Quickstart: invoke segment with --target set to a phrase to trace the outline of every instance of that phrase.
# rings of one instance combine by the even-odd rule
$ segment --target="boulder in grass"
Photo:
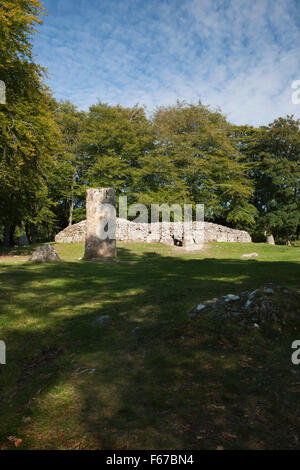
[[[61,261],[55,249],[52,245],[49,244],[45,244],[38,248],[32,255],[29,261],[34,262],[56,262]]]
[[[191,319],[214,315],[220,320],[232,320],[247,328],[257,328],[263,325],[281,332],[288,328],[297,329],[300,316],[300,294],[297,290],[271,284],[268,284],[252,291],[246,291],[242,292],[238,295],[229,294],[220,298],[216,298],[208,301],[204,301],[200,304],[195,306],[193,310],[187,315]],[[229,296],[230,302],[225,301]]]
[[[98,326],[102,326],[106,325],[110,318],[110,316],[108,315],[103,315],[99,317],[92,322],[93,325]]]
[[[259,256],[258,253],[257,253],[253,252],[255,253],[244,254],[240,257],[242,258],[254,258]]]

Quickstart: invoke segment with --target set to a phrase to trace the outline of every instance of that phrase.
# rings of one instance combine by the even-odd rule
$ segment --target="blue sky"
[[[292,104],[292,82],[300,79],[300,0],[44,0],[44,5],[49,14],[34,41],[34,52],[38,62],[47,68],[51,75],[48,82],[57,99],[69,99],[81,109],[86,109],[99,100],[111,104],[131,106],[137,103],[144,104],[149,112],[161,105],[174,104],[177,99],[195,102],[199,100],[214,107],[220,107],[232,123],[260,125],[269,123],[277,117],[292,114],[300,118],[300,104]]]

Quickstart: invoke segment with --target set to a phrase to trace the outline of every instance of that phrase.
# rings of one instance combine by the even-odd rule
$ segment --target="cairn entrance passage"
[[[85,250],[84,259],[89,260],[91,259],[116,258],[117,254],[116,245],[116,201],[115,190],[112,188],[89,188],[86,193],[86,212],[87,216],[86,223],[86,229]]]

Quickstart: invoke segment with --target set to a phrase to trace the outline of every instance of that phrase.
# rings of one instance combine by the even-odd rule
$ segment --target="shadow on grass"
[[[246,448],[295,447],[293,419],[295,415],[295,405],[286,394],[290,366],[289,349],[284,357],[286,344],[271,336],[263,337],[263,332],[241,331],[234,326],[205,319],[192,323],[187,321],[187,312],[202,300],[261,286],[267,282],[296,287],[300,264],[288,262],[263,262],[227,259],[184,259],[147,252],[139,256],[124,248],[119,248],[120,264],[99,262],[64,262],[57,264],[31,264],[3,267],[1,276],[0,321],[1,334],[7,345],[7,365],[0,370],[1,396],[1,440],[6,443],[8,435],[21,435],[26,448],[194,449],[199,448]],[[107,325],[100,327],[93,326],[93,320],[102,315],[110,315]],[[22,418],[31,415],[31,424],[25,426]],[[289,429],[282,435],[282,419]]]
[[[0,258],[1,260],[1,256],[30,256],[38,247],[42,245],[41,243],[39,244],[35,243],[35,244],[23,246],[12,246],[8,247],[0,246]]]

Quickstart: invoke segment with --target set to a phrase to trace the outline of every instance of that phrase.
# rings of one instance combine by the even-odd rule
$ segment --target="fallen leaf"
[[[19,438],[15,440],[14,443],[15,447],[18,447],[20,444],[21,446],[22,440],[23,439]]]

